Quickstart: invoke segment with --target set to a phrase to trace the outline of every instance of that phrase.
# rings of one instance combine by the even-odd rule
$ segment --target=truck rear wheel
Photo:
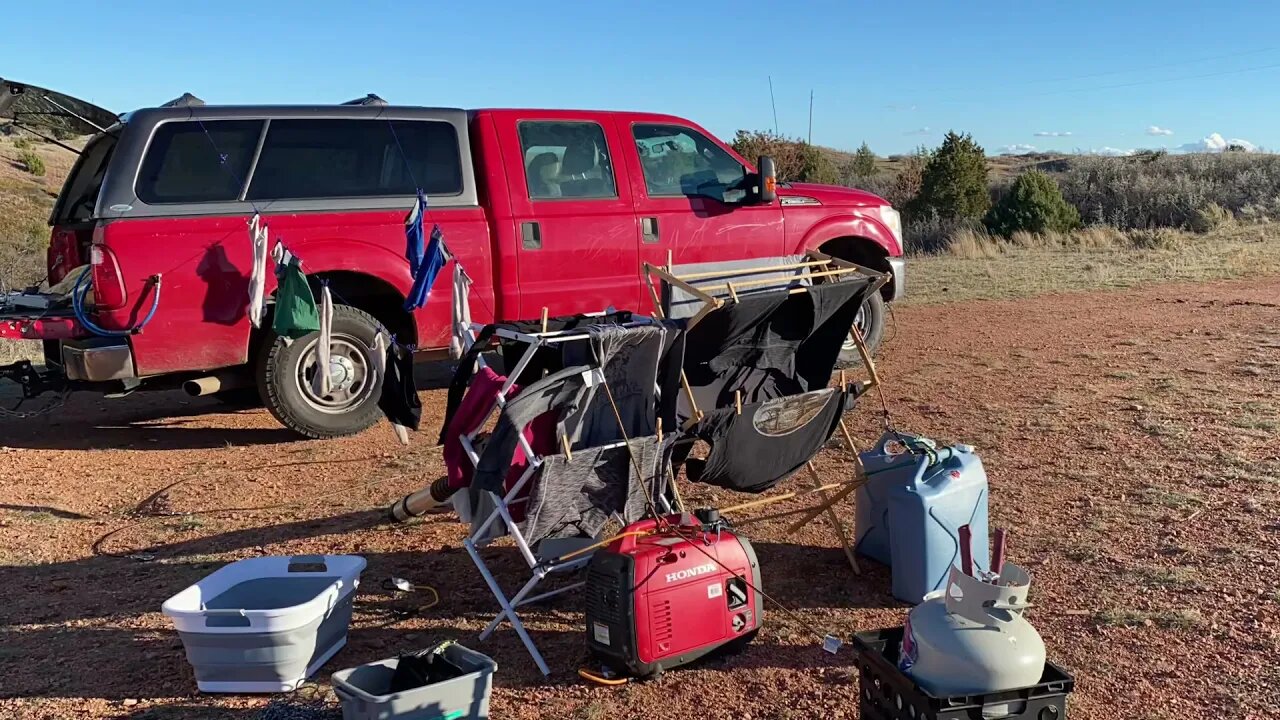
[[[377,333],[383,330],[379,322],[366,312],[347,305],[335,305],[333,314],[330,371],[331,385],[329,394],[321,395],[313,386],[317,365],[318,333],[312,333],[291,342],[272,334],[268,349],[260,355],[257,380],[261,397],[272,415],[286,427],[307,438],[322,439],[355,434],[375,424],[381,415],[378,403],[383,379],[374,372],[371,346]]]
[[[854,324],[861,332],[868,350],[873,359],[883,339],[887,312],[885,303],[880,293],[875,293],[865,301],[854,320]],[[857,367],[861,365],[861,358],[852,339],[848,337],[842,347],[837,366],[841,368]]]

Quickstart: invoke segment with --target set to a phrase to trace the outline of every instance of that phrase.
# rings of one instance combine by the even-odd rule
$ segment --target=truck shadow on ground
[[[22,449],[64,450],[84,450],[119,449],[153,451],[202,449],[277,444],[304,441],[301,437],[275,423],[263,408],[229,405],[210,397],[193,398],[180,391],[138,392],[122,398],[110,398],[87,392],[71,395],[65,404],[46,413],[30,417],[20,417],[0,413],[0,446]],[[453,372],[452,366],[441,362],[422,362],[415,367],[415,384],[420,392],[447,388]],[[27,402],[20,409],[30,411],[48,407],[53,396],[44,396]],[[11,392],[13,388],[4,388],[0,406],[12,408],[18,396]],[[229,416],[256,415],[264,416],[229,421],[237,423],[250,422],[252,427],[227,427]]]
[[[10,600],[0,607],[0,647],[9,667],[1,697],[196,698],[194,679],[175,631],[157,614],[164,600],[233,559],[268,552],[288,552],[267,546],[298,540],[375,529],[386,521],[380,509],[245,529],[145,548],[147,561],[118,556],[95,556],[63,563],[0,566],[0,585],[9,589]],[[451,639],[495,657],[500,667],[499,684],[506,687],[544,687],[549,681],[538,672],[513,630],[504,625],[484,644],[476,635],[499,609],[463,547],[447,543],[435,551],[363,553],[369,564],[362,578],[349,645],[316,676],[323,680],[334,671]],[[847,582],[815,583],[813,578],[833,576],[845,561],[840,550],[758,541],[766,591],[795,610],[896,607],[888,592],[887,573],[869,567],[851,590]],[[581,620],[584,598],[577,592],[521,609],[531,635],[556,672],[551,684],[577,683],[574,670],[585,657]],[[703,661],[708,669],[822,667],[832,662],[815,643],[799,644],[764,635],[740,654]],[[529,576],[514,547],[501,546],[484,549],[485,561],[510,593]],[[438,602],[425,589],[405,594],[387,589],[383,583],[393,576],[436,589]],[[766,603],[766,629],[785,623],[778,610]],[[457,524],[453,515],[438,515],[424,522]],[[172,715],[151,708],[149,717],[183,717]],[[216,713],[208,717],[252,717]],[[558,583],[583,579],[564,577]]]

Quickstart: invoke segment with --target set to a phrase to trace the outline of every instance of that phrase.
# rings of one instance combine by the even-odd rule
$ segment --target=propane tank
[[[1023,616],[1030,582],[1029,574],[1017,565],[1005,562],[998,576],[980,572],[981,577],[972,577],[953,565],[946,587],[926,595],[922,603],[910,611],[906,625],[899,665],[917,684],[935,697],[989,693],[1031,686],[1040,682],[1046,661],[1045,646],[1039,634]],[[992,707],[990,717],[1000,716],[1001,708]]]

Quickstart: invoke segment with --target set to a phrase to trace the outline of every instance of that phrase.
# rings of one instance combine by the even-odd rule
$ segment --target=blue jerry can
[[[981,462],[970,446],[958,445],[940,448],[930,439],[891,431],[880,438],[872,450],[859,454],[869,480],[856,492],[856,552],[891,567],[893,596],[917,605],[927,593],[943,588],[951,567],[959,564],[959,527],[968,524],[972,534],[971,549],[975,569],[986,570],[989,563],[988,530],[988,482]]]

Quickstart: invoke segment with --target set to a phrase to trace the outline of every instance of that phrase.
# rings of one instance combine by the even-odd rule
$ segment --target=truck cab
[[[863,308],[858,321],[872,347],[883,333],[884,303],[902,295],[902,244],[897,212],[882,199],[855,189],[793,183],[763,195],[759,169],[697,124],[675,116],[633,112],[399,107],[376,101],[310,106],[210,106],[188,97],[120,116],[88,140],[54,207],[48,262],[50,284],[77,279],[83,299],[78,311],[55,298],[40,314],[0,304],[0,337],[45,340],[46,366],[79,388],[142,389],[181,385],[196,393],[255,394],[284,425],[309,438],[357,433],[377,420],[379,389],[368,347],[382,328],[423,352],[449,347],[451,273],[441,272],[423,309],[407,313],[402,306],[413,281],[404,254],[404,219],[420,190],[429,197],[428,223],[439,225],[450,252],[473,279],[472,314],[478,322],[598,311],[608,306],[644,311],[650,306],[641,279],[641,264],[683,264],[795,254],[814,249],[893,274],[893,280]],[[246,311],[253,255],[247,222],[256,212],[267,225],[271,242],[280,241],[301,260],[309,280],[329,286],[336,304],[334,338],[342,346],[330,361],[331,395],[317,395],[309,379],[318,371],[314,337],[288,343],[251,324]],[[276,280],[267,272],[268,300]]]

